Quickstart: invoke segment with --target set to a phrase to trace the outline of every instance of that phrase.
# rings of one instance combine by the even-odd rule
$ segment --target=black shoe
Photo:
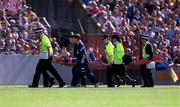
[[[118,87],[124,83],[125,82],[121,79],[120,78],[118,84],[117,82],[117,87]]]
[[[141,88],[149,87],[147,85],[142,85]]]
[[[108,88],[112,88],[116,86],[113,85],[109,85]]]
[[[132,87],[134,88],[136,84],[136,80],[133,80],[132,83]]]
[[[63,88],[65,85],[65,83],[61,83],[59,86],[59,88]]]
[[[28,85],[29,88],[38,88],[38,86],[32,85]]]
[[[88,86],[86,85],[81,85],[80,87],[86,88]]]
[[[69,88],[76,88],[85,87],[87,86],[82,86],[78,85],[74,86],[75,85],[70,85],[66,87]]]
[[[49,81],[49,87],[52,87],[55,83],[55,79],[54,78],[50,78]]]
[[[154,85],[149,85],[146,87],[154,87]]]
[[[119,83],[118,82],[117,87],[120,87],[121,84]]]
[[[119,86],[123,84],[123,82],[118,82],[117,85],[117,87],[121,87]]]
[[[44,85],[44,88],[50,88],[50,86],[48,85]]]

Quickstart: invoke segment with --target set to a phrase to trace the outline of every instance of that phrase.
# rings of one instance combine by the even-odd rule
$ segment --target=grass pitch
[[[153,88],[140,88],[140,86],[134,87],[136,88],[131,88],[131,86],[122,86],[118,88],[106,88],[106,86],[101,86],[98,88],[94,88],[90,86],[89,88],[56,88],[57,86],[52,87],[54,88],[37,88],[33,89],[26,86],[0,86],[0,107],[180,107],[180,86],[156,86]]]

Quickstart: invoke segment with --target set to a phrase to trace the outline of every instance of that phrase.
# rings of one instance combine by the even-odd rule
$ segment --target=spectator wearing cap
[[[99,82],[98,81],[95,77],[91,70],[90,70],[88,65],[89,61],[88,62],[87,52],[83,42],[82,42],[80,38],[81,38],[79,34],[75,34],[74,37],[74,42],[77,46],[77,54],[75,58],[73,58],[73,62],[77,63],[76,64],[75,67],[75,71],[77,74],[75,78],[75,84],[72,85],[76,85],[77,84],[80,77],[85,75],[81,75],[83,74],[82,71],[84,68],[84,73],[89,80],[94,84],[94,87],[98,87],[99,86]]]
[[[12,19],[13,20],[9,20],[11,21],[9,22],[12,27],[15,27],[16,25],[16,21]]]
[[[140,40],[141,38],[142,46],[142,50],[141,54],[142,52],[141,57],[143,59],[147,59],[152,60],[153,56],[153,52],[152,47],[149,41],[148,42],[149,38],[149,37],[145,35],[141,35]],[[148,69],[146,66],[146,64],[143,64],[141,67],[141,72],[140,72],[144,83],[143,86],[140,87],[153,87],[154,85],[152,76],[151,69]]]
[[[44,87],[51,87],[54,83],[54,79],[49,77],[48,72],[47,74],[47,70],[56,78],[59,83],[59,86],[60,88],[64,86],[65,84],[64,82],[56,70],[53,66],[51,62],[52,60],[53,51],[49,38],[43,33],[43,29],[42,28],[39,28],[35,29],[35,31],[36,35],[40,38],[39,41],[40,41],[39,43],[40,47],[39,45],[40,51],[40,59],[37,65],[33,80],[32,85],[29,85],[30,88],[38,87],[38,83],[40,78],[40,74],[42,73],[44,77]]]

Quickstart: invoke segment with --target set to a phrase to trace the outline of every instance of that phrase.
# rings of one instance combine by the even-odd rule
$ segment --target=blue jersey
[[[77,46],[78,45],[74,44],[74,57],[78,56],[77,55]]]
[[[84,42],[80,42],[77,46],[77,50],[76,55],[73,59],[74,63],[75,61],[77,65],[81,64],[88,63],[87,54],[87,52],[84,44],[82,43]]]

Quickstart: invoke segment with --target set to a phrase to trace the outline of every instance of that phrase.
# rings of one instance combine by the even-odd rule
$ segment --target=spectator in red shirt
[[[91,15],[95,14],[99,12],[99,9],[96,2],[94,1],[92,2],[90,2],[88,7],[87,5],[87,12],[90,16]]]

